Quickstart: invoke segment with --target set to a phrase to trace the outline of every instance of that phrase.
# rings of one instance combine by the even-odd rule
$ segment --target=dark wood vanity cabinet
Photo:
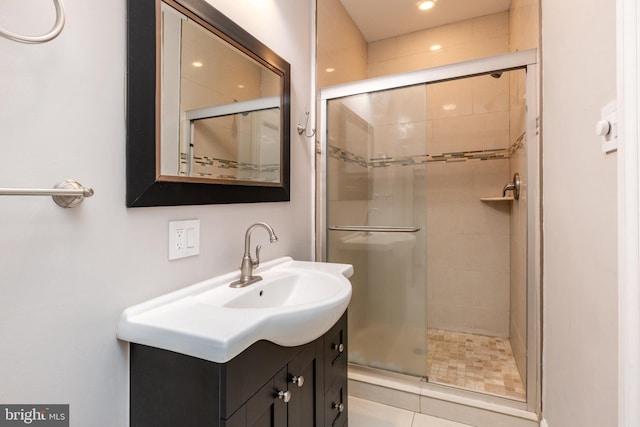
[[[345,314],[326,334],[315,341],[299,347],[282,347],[267,341],[257,342],[227,363],[220,364],[165,350],[131,343],[130,362],[130,427],[286,427],[347,427],[347,327]]]

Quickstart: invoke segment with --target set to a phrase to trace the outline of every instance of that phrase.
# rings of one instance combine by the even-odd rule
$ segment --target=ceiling
[[[379,40],[433,27],[508,10],[511,0],[436,0],[436,4],[432,9],[425,11],[420,11],[417,7],[418,0],[340,0],[362,33],[367,42]]]

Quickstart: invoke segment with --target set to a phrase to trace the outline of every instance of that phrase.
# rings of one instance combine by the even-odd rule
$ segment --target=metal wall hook
[[[309,136],[306,132],[308,128],[309,118],[309,113],[310,115],[309,111],[305,112],[306,118],[305,124],[303,127],[299,122],[296,127],[296,128],[299,135],[303,135],[303,133],[305,137],[310,138],[314,137],[316,132],[314,128]]]
[[[2,28],[0,28],[0,35],[8,39],[18,42],[29,44],[37,44],[47,42],[57,37],[61,32],[65,23],[65,12],[62,0],[53,0],[56,12],[56,20],[51,30],[45,34],[38,36],[26,36],[17,34]]]

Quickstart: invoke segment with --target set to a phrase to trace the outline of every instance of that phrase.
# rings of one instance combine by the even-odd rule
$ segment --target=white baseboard
[[[540,423],[540,427],[549,427],[549,426],[545,419],[543,418]]]

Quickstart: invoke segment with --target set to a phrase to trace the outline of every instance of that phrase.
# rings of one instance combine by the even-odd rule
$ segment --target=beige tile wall
[[[437,66],[495,55],[509,51],[509,16],[508,12],[503,12],[438,27],[369,43],[368,54],[368,77],[375,77]],[[441,45],[439,50],[430,50],[433,45]]]
[[[348,14],[339,0],[323,0],[318,2],[317,13],[317,87],[321,88],[343,83],[367,79],[367,44],[359,30]],[[332,68],[334,72],[327,72],[327,68]]]
[[[428,165],[426,182],[427,242],[427,325],[432,328],[505,337],[509,336],[509,298],[510,204],[505,202],[489,203],[480,201],[481,197],[498,197],[509,176],[509,160],[490,160],[453,163],[436,163]],[[426,149],[431,153],[498,148],[506,148],[509,144],[509,78],[494,79],[488,75],[474,78],[428,86],[427,93],[429,126],[433,130]]]

